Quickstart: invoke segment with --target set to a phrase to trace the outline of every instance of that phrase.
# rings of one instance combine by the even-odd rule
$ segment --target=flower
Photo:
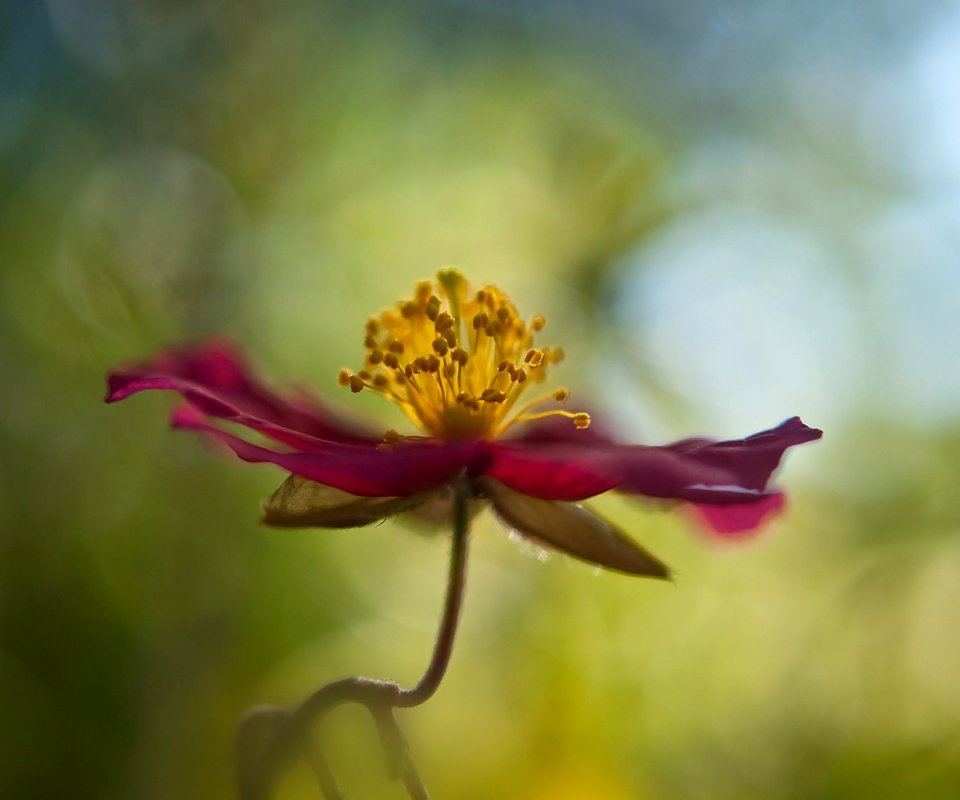
[[[418,282],[413,297],[366,321],[364,369],[340,371],[339,384],[353,392],[372,391],[399,405],[421,434],[404,436],[392,430],[382,433],[344,417],[303,391],[275,392],[253,375],[237,346],[221,340],[175,349],[109,374],[107,402],[115,402],[146,389],[173,390],[187,402],[173,410],[172,426],[197,431],[227,446],[243,461],[273,463],[291,474],[264,504],[265,524],[289,527],[356,527],[402,512],[444,504],[453,483],[464,478],[479,501],[489,501],[497,515],[524,536],[586,561],[627,573],[667,578],[668,569],[615,525],[577,503],[610,490],[691,505],[709,529],[724,536],[753,530],[783,505],[783,494],[767,486],[787,448],[822,437],[794,416],[771,429],[732,442],[693,438],[662,446],[622,444],[593,424],[587,412],[566,410],[569,391],[560,388],[523,401],[563,356],[562,350],[534,345],[546,321],[540,314],[525,322],[507,296],[492,285],[473,293],[460,273],[445,269],[434,282]],[[236,425],[261,436],[258,442],[235,434]]]

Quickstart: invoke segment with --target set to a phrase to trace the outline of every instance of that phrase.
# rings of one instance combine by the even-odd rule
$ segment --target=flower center
[[[338,383],[356,393],[366,389],[379,393],[398,404],[415,424],[427,434],[443,438],[498,437],[513,424],[553,416],[569,417],[578,429],[589,427],[590,415],[557,409],[537,410],[546,403],[565,403],[570,393],[561,388],[531,400],[514,412],[518,401],[528,386],[544,382],[549,366],[562,360],[563,350],[535,347],[534,337],[547,323],[541,314],[524,321],[509,298],[495,286],[487,286],[473,294],[461,273],[451,269],[439,271],[436,282],[422,281],[416,285],[413,298],[397,304],[366,323],[366,356],[364,369],[357,373],[341,370]],[[384,436],[387,442],[403,438],[391,430]]]

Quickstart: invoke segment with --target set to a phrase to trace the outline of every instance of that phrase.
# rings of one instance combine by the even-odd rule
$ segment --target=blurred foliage
[[[98,402],[106,369],[170,342],[223,332],[245,343],[273,379],[306,381],[332,394],[338,367],[358,361],[364,319],[442,265],[459,264],[476,282],[501,282],[527,312],[544,311],[569,357],[563,380],[612,412],[625,434],[652,441],[699,431],[742,436],[796,412],[827,430],[824,442],[794,455],[785,474],[792,510],[767,535],[727,549],[690,534],[685,518],[610,497],[596,501],[678,571],[677,586],[646,583],[523,551],[485,517],[478,520],[465,617],[452,669],[438,698],[402,720],[436,798],[632,798],[940,800],[960,794],[960,416],[960,372],[956,371],[960,173],[954,97],[960,20],[947,3],[787,4],[422,2],[418,4],[109,0],[8,2],[0,18],[0,507],[0,796],[12,798],[230,798],[233,724],[249,704],[295,702],[323,681],[357,672],[412,681],[430,652],[445,568],[446,538],[391,523],[359,531],[274,532],[257,526],[257,503],[283,475],[210,456],[196,440],[164,429],[169,398],[148,395],[109,409]],[[344,710],[326,733],[352,797],[400,797],[374,766],[378,750],[363,717]],[[303,775],[291,775],[284,797],[316,797]],[[341,396],[342,403],[386,417],[368,398]]]

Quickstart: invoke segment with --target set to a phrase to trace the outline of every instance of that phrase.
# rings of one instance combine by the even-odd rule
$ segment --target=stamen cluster
[[[412,299],[398,303],[366,323],[364,369],[356,373],[342,369],[338,383],[354,392],[372,390],[397,403],[422,431],[441,438],[496,437],[515,423],[557,415],[567,417],[580,429],[588,427],[590,416],[557,409],[533,413],[536,407],[549,402],[564,403],[570,395],[566,389],[555,390],[528,403],[509,416],[527,385],[544,382],[549,366],[564,359],[562,349],[536,348],[533,337],[547,324],[542,314],[524,322],[508,296],[492,285],[471,294],[467,281],[456,270],[442,270],[434,283],[425,280],[417,284]],[[403,438],[389,430],[384,439],[389,442]]]

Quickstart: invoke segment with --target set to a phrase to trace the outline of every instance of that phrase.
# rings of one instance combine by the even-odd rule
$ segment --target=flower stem
[[[343,800],[336,778],[322,753],[308,734],[311,725],[339,705],[353,702],[367,707],[379,732],[392,777],[402,780],[411,800],[429,800],[429,796],[410,758],[407,746],[393,712],[396,708],[411,708],[423,703],[435,694],[449,665],[464,594],[469,534],[468,500],[472,491],[466,481],[460,480],[454,486],[453,530],[447,588],[443,612],[432,657],[422,677],[412,688],[404,689],[396,683],[357,676],[335,681],[320,688],[291,711],[270,707],[253,708],[240,722],[237,738],[237,777],[240,800],[268,800],[278,775],[296,753],[302,754],[313,769],[325,800]]]
[[[468,510],[469,488],[464,481],[459,481],[454,489],[453,530],[447,588],[443,613],[431,662],[419,682],[413,688],[401,691],[397,707],[409,708],[422,704],[436,692],[449,664],[460,614],[465,586],[469,531],[469,515]]]

